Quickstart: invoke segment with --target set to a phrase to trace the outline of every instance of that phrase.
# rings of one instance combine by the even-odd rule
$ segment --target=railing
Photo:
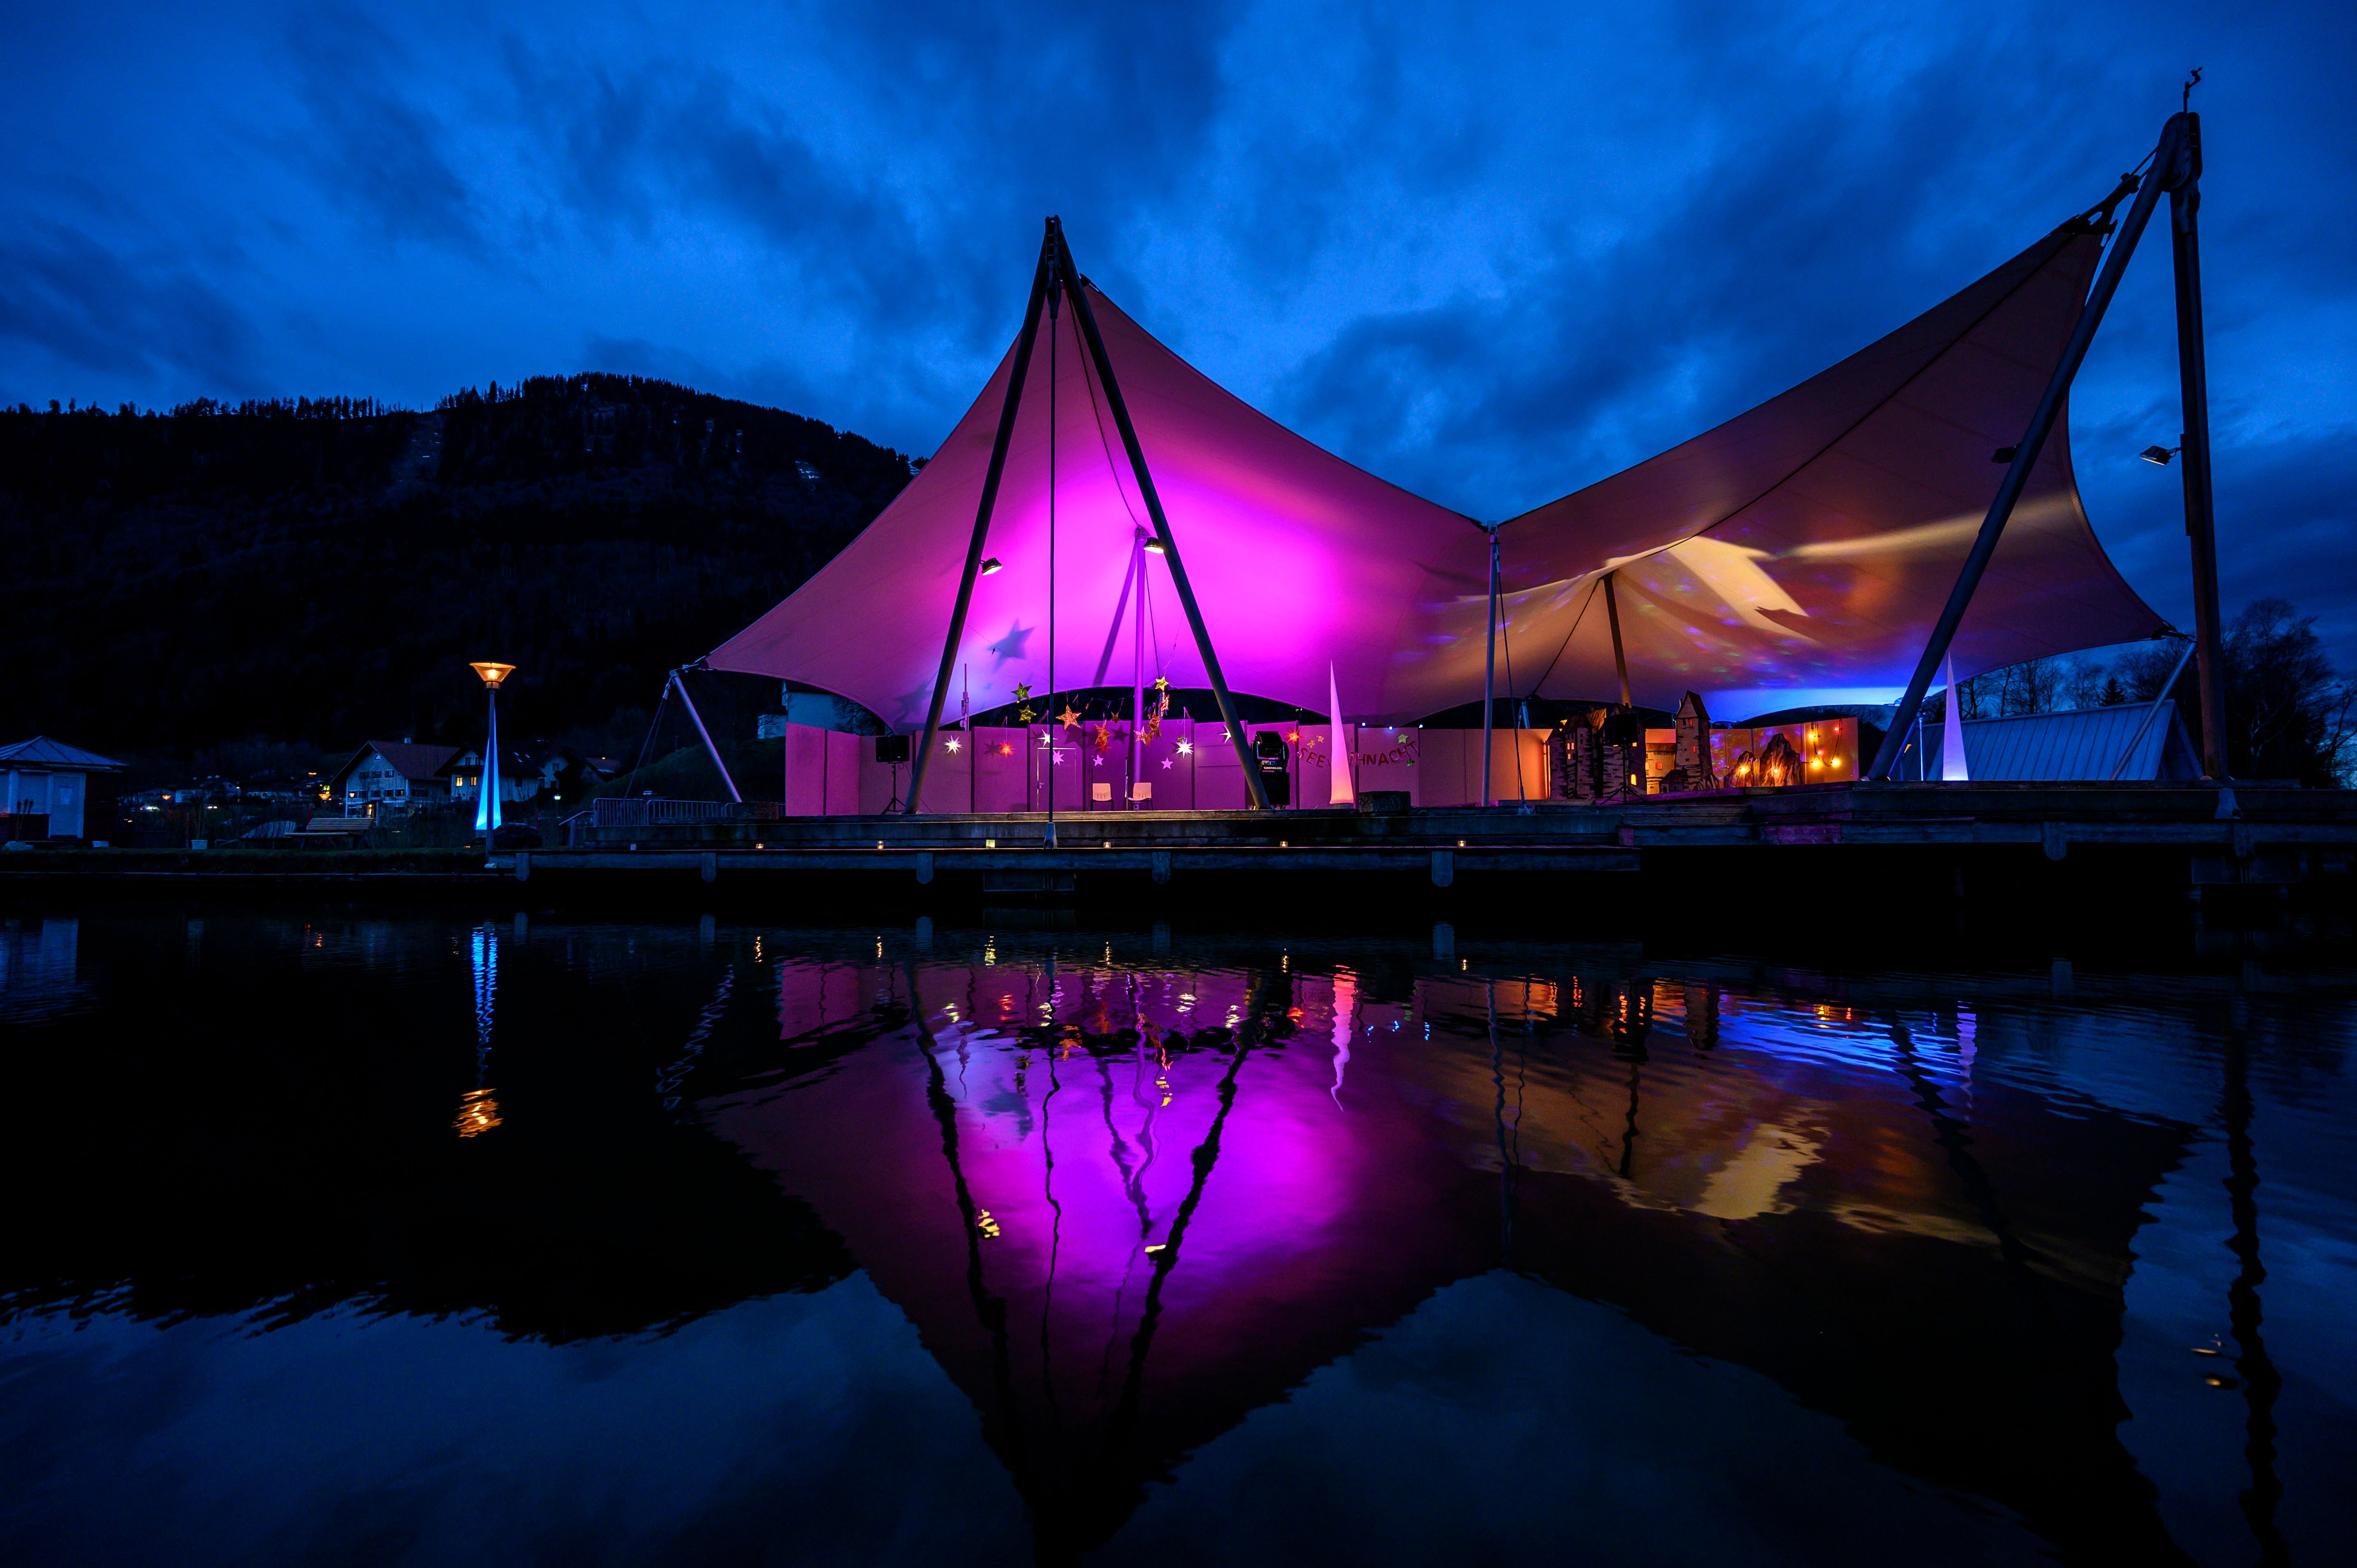
[[[729,808],[727,802],[643,797],[597,798],[590,806],[592,824],[597,827],[641,826],[705,822],[726,817]]]
[[[599,828],[655,826],[732,820],[770,821],[779,816],[779,803],[768,801],[731,802],[671,799],[645,796],[601,798],[593,800],[587,811],[564,820],[569,842],[585,816],[588,826]]]

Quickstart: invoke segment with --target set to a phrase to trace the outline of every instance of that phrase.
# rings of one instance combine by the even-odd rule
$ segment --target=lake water
[[[0,1556],[8,1563],[2200,1563],[2347,1561],[2357,1459],[2357,976],[2331,969],[1972,967],[1930,950],[1904,967],[1803,969],[1756,958],[1453,936],[1249,938],[1152,930],[885,928],[106,906],[0,912],[8,1238],[0,1275]]]

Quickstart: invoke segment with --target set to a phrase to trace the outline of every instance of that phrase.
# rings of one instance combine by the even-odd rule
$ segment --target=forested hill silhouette
[[[813,419],[639,377],[590,374],[460,392],[426,414],[343,398],[182,405],[167,413],[88,409],[0,411],[0,627],[8,678],[0,683],[0,739],[44,732],[118,755],[188,757],[228,742],[263,741],[338,751],[372,736],[459,736],[476,726],[481,694],[466,661],[491,657],[521,666],[503,703],[530,734],[619,745],[654,701],[664,671],[713,647],[813,574],[899,492],[918,463]]]

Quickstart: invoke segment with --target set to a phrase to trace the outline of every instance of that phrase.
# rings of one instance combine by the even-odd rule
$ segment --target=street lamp
[[[485,683],[489,703],[489,725],[484,769],[479,777],[476,831],[485,835],[487,849],[500,825],[498,780],[499,757],[496,697],[500,686],[516,667],[511,664],[478,660],[470,665]]]

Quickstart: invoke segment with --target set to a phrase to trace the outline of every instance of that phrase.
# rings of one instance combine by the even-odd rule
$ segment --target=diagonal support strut
[[[1049,220],[1016,350],[1009,381],[977,510],[977,513],[914,767],[905,813],[912,815],[920,811],[958,648],[963,636],[1011,441],[1040,318],[1051,280],[1052,253],[1061,242],[1054,218]]]
[[[2136,245],[2162,193],[2184,182],[2189,115],[2181,113],[2167,121],[2154,156],[2100,270],[2081,317],[2015,452],[1948,599],[1866,777],[1876,781],[1888,779],[1931,684],[1940,668],[2054,424]]]

